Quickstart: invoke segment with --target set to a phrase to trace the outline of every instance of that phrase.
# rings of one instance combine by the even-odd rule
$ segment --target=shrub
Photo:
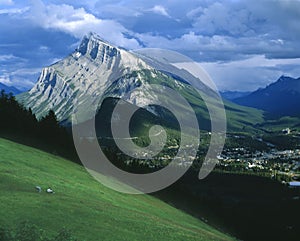
[[[27,221],[23,221],[15,228],[14,229],[10,229],[5,225],[0,226],[0,241],[78,241],[72,234],[70,230],[64,228],[57,233],[57,234],[53,236],[48,234],[37,226]]]
[[[74,238],[69,230],[65,229],[63,229],[59,231],[58,235],[51,240],[52,241],[76,241],[78,240]]]
[[[0,227],[0,240],[3,241],[9,241],[13,240],[12,233],[10,230],[3,227]]]
[[[19,223],[21,224],[17,227],[15,239],[19,241],[39,241],[43,240],[42,234],[43,234],[42,230],[39,229],[36,225],[32,224],[27,221],[23,221],[25,222]]]

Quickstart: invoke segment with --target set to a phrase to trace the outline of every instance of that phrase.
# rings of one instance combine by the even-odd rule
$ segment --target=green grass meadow
[[[197,219],[149,195],[129,195],[116,192],[100,184],[88,174],[86,170],[81,166],[59,157],[22,145],[0,138],[0,225],[6,225],[12,227],[23,221],[29,221],[53,235],[63,228],[71,230],[73,235],[80,240],[96,241],[105,240],[173,240],[234,240],[229,236],[225,235]],[[50,186],[56,194],[46,194],[45,189]],[[35,189],[36,185],[41,186],[44,190],[39,194]]]

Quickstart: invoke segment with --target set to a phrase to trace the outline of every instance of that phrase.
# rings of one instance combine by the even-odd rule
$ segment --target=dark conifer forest
[[[65,157],[73,161],[78,162],[78,160],[74,150],[74,147],[71,135],[65,127],[61,126],[52,110],[44,117],[39,120],[36,118],[31,109],[27,109],[17,102],[15,98],[11,93],[8,94],[1,90],[0,97],[0,136],[4,137],[23,144],[38,148],[51,153]]]

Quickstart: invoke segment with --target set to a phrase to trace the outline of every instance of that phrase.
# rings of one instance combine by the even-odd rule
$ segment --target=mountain
[[[3,84],[4,83],[0,83],[0,91],[4,90],[6,93],[11,93],[15,95],[19,94],[23,91],[21,91],[16,88],[12,86],[8,86]]]
[[[239,98],[249,95],[252,92],[244,91],[246,92],[240,91],[224,91],[220,92],[221,96],[225,99],[229,100],[233,100]]]
[[[44,116],[50,109],[54,110],[59,120],[69,119],[72,114],[77,112],[79,107],[88,110],[90,105],[97,105],[101,100],[99,99],[107,89],[119,97],[123,97],[128,89],[136,87],[141,84],[142,78],[136,71],[150,69],[144,62],[130,53],[122,49],[117,48],[104,41],[98,36],[94,34],[90,34],[84,37],[78,49],[70,55],[54,64],[43,69],[38,81],[34,87],[29,92],[24,94],[21,98],[27,107],[31,107],[38,117]],[[129,99],[136,104],[145,101],[137,96],[135,96]],[[93,113],[87,113],[90,117]],[[138,78],[133,75],[134,71]],[[146,82],[144,84],[146,89]]]
[[[253,92],[249,95],[234,99],[233,101],[238,104],[256,108],[269,112],[273,116],[281,117],[282,116],[300,116],[300,109],[299,105],[300,101],[300,78],[297,79],[285,76],[281,76],[277,81],[273,83],[262,89],[258,89],[257,91]]]
[[[206,105],[201,97],[202,95],[207,95],[208,89],[205,84],[201,84],[201,96],[183,78],[178,78],[178,70],[182,76],[190,77],[188,73],[181,74],[183,71],[176,68],[170,68],[170,71],[163,72],[158,70],[156,63],[138,53],[130,52],[112,45],[102,39],[97,34],[90,33],[84,37],[78,48],[67,57],[48,67],[44,68],[35,86],[29,91],[17,96],[18,101],[19,101],[34,112],[38,118],[44,116],[50,109],[54,110],[59,120],[65,123],[70,122],[72,114],[76,114],[80,113],[79,122],[83,122],[94,115],[95,109],[99,108],[104,99],[108,97],[120,98],[136,106],[140,107],[157,100],[157,94],[150,90],[150,84],[157,84],[163,88],[163,86],[169,87],[174,90],[186,99],[195,111],[200,124],[201,129],[210,129],[210,120]],[[252,109],[253,108],[242,107],[232,103],[225,101],[225,106],[227,113],[229,128],[234,129],[240,129],[246,126],[251,126],[262,121],[263,112]],[[169,115],[156,106],[150,106],[146,108],[150,112],[168,119]],[[176,101],[172,101],[174,105],[181,109],[181,104]],[[138,91],[128,94],[130,90],[137,88],[140,87]]]

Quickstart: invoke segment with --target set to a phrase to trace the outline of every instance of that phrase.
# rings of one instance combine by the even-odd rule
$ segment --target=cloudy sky
[[[221,90],[253,90],[271,83],[284,74],[294,77],[300,77],[300,1],[293,0],[271,1],[251,1],[233,0],[229,1],[167,0],[163,1],[151,0],[144,1],[138,0],[41,0],[24,1],[20,0],[0,0],[0,82],[23,89],[28,89],[35,83],[42,68],[62,58],[72,52],[78,45],[83,35],[91,31],[96,32],[105,39],[116,45],[131,49],[151,47],[175,50],[192,58],[203,66]]]

